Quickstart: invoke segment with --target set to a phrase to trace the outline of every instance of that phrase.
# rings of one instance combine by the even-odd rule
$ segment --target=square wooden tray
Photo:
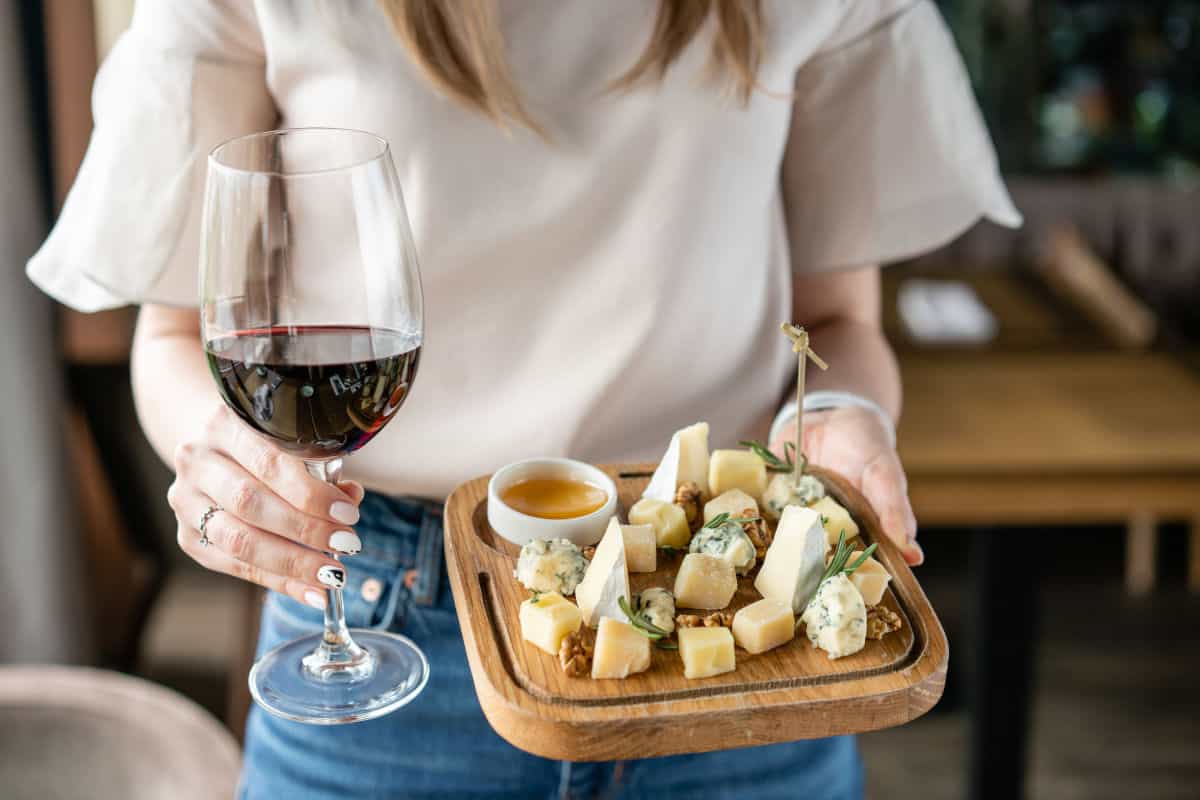
[[[876,557],[893,577],[883,603],[902,616],[904,627],[880,640],[869,640],[863,652],[833,661],[803,638],[757,656],[738,649],[735,672],[696,681],[684,678],[678,652],[655,649],[650,670],[621,681],[566,677],[556,659],[521,639],[517,608],[530,594],[513,578],[518,548],[495,534],[487,523],[487,476],[459,486],[447,500],[444,519],[447,566],[474,684],[484,713],[496,732],[517,747],[542,757],[580,761],[631,759],[758,745],[868,731],[903,724],[928,711],[942,695],[948,659],[946,636],[929,602],[896,547],[880,533],[878,519],[860,494],[839,476],[813,468],[830,492],[860,524],[863,541],[878,543]],[[619,478],[621,472],[650,472],[654,465],[603,466],[617,484],[621,514],[640,497],[648,478]],[[660,552],[657,573],[630,575],[633,592],[654,584],[671,588],[681,555]],[[742,577],[731,610],[758,599],[751,577]]]

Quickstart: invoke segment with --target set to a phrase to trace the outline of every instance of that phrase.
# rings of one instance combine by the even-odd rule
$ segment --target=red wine
[[[418,367],[420,348],[419,338],[387,329],[343,326],[279,326],[241,331],[206,343],[208,362],[226,403],[251,427],[279,443],[286,450],[306,458],[322,458],[353,452],[368,442],[384,426],[406,399]]]

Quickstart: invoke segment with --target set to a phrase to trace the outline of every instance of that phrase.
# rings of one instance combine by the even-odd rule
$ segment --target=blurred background
[[[903,728],[861,737],[872,797],[1196,798],[1200,794],[1200,343],[1200,1],[943,0],[1026,226],[1015,233],[982,224],[940,252],[885,271],[887,330],[900,355],[907,394],[900,438],[928,562],[918,574],[950,634],[952,656],[946,695],[930,714]],[[187,721],[158,736],[165,712],[110,718],[116,732],[151,726],[143,737],[178,765],[175,784],[145,793],[148,779],[135,762],[120,767],[124,796],[188,797],[189,750],[233,752],[249,702],[245,686],[259,597],[242,584],[202,571],[178,553],[165,493],[171,478],[138,431],[127,374],[133,310],[83,316],[52,304],[24,279],[23,265],[45,234],[82,158],[90,128],[89,95],[96,68],[129,19],[133,0],[27,0],[0,10],[0,160],[7,178],[0,223],[0,374],[4,375],[0,493],[7,526],[0,590],[5,610],[0,664],[54,663],[105,667],[175,689],[212,714],[186,704],[174,708]],[[22,698],[97,694],[64,675],[7,668],[0,733],[0,785],[11,786],[33,734],[21,722]],[[91,769],[85,738],[79,738],[75,769]],[[135,712],[177,696],[138,695]],[[139,691],[142,685],[104,684],[102,695]]]

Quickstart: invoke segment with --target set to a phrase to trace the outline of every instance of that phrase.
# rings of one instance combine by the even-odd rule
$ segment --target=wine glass
[[[226,403],[252,429],[303,460],[314,478],[337,482],[344,457],[370,442],[405,401],[417,370],[423,334],[422,299],[418,265],[400,186],[386,140],[367,132],[308,127],[247,135],[223,143],[209,154],[201,250],[201,314],[203,342],[213,376]],[[327,590],[323,632],[285,643],[264,655],[249,672],[252,697],[271,714],[311,724],[349,723],[378,717],[409,703],[424,688],[430,668],[421,650],[405,636],[374,630],[348,630],[340,587]]]

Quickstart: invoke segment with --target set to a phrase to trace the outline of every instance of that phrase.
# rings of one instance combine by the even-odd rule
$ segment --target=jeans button
[[[379,579],[371,577],[366,579],[362,582],[360,592],[362,599],[370,603],[376,602],[380,597],[382,593],[383,585]]]

